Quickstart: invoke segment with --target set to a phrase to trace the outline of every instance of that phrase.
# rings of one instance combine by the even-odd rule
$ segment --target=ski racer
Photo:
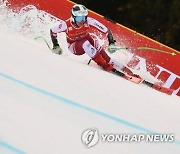
[[[62,20],[56,25],[50,29],[50,33],[53,44],[53,52],[58,54],[62,54],[62,50],[58,43],[57,36],[58,33],[65,32],[68,44],[68,48],[73,54],[77,55],[81,55],[85,53],[94,61],[99,65],[105,70],[107,71],[111,71],[116,68],[121,69],[119,70],[124,70],[125,67],[119,62],[116,60],[108,56],[104,49],[100,45],[96,38],[95,40],[88,31],[89,27],[93,27],[103,33],[106,34],[109,42],[109,45],[114,45],[115,43],[112,33],[107,27],[95,19],[88,17],[88,11],[86,7],[82,5],[78,4],[77,4],[72,7],[71,13],[71,17],[68,19],[64,21]]]

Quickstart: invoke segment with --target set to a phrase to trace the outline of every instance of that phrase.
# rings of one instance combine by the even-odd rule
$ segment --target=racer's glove
[[[111,54],[112,53],[116,52],[117,48],[115,48],[115,44],[116,40],[115,41],[112,33],[110,29],[108,29],[108,37],[107,35],[109,44],[108,50]]]
[[[52,52],[60,55],[62,54],[62,50],[60,46],[58,45],[54,46],[53,47]]]
[[[113,53],[117,51],[117,46],[115,44],[115,39],[114,42],[110,43],[109,42],[108,51],[111,53]]]

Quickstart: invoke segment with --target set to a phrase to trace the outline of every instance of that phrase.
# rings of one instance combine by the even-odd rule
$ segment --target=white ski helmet
[[[83,5],[79,4],[77,4],[73,6],[71,12],[73,18],[75,22],[85,22],[87,20],[88,12],[87,8]]]

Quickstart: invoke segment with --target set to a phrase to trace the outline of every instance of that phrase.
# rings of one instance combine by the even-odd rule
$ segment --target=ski
[[[112,72],[117,75],[123,77],[125,79],[138,84],[142,82],[144,80],[142,78],[134,76],[127,74],[126,74],[123,72],[121,72],[115,69],[113,69]]]
[[[117,75],[123,77],[125,79],[137,84],[142,84],[140,83],[147,85],[147,86],[152,88],[163,93],[165,93],[169,95],[171,95],[173,93],[173,89],[167,88],[164,87],[157,84],[154,84],[141,78],[140,77],[127,74],[126,74],[123,72],[118,71],[115,69],[113,69],[112,72]]]
[[[152,88],[156,90],[167,94],[170,95],[173,93],[173,89],[167,88],[164,87],[157,84],[153,84],[149,82],[144,80],[143,83]]]

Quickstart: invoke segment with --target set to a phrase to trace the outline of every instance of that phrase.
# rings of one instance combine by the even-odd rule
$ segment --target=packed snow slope
[[[34,33],[28,32],[28,36],[21,33],[17,33],[1,24],[0,33],[0,129],[0,154],[17,154],[21,153],[36,154],[69,154],[73,153],[84,154],[102,154],[116,153],[135,154],[157,154],[161,153],[166,154],[180,154],[180,118],[180,98],[174,95],[169,96],[142,85],[137,85],[112,74],[95,67],[87,65],[88,57],[84,56],[73,56],[67,49],[64,36],[59,38],[64,52],[63,56],[52,53],[41,40],[35,41],[33,38]],[[81,140],[82,132],[89,128],[97,128],[100,133],[127,134],[151,133],[163,133],[174,134],[176,140],[172,143],[140,142],[104,143],[100,141],[97,145],[91,148],[85,148]],[[47,26],[45,30],[49,31],[49,27]]]

